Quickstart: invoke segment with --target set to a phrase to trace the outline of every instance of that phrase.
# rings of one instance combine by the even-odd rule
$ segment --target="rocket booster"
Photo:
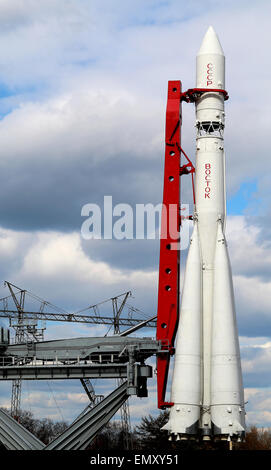
[[[225,118],[223,93],[211,90],[225,89],[225,59],[223,51],[214,29],[210,26],[204,38],[197,56],[196,88],[206,89],[195,102],[197,136],[196,142],[195,193],[194,227],[189,249],[185,273],[179,324],[176,339],[175,358],[171,392],[171,406],[169,421],[164,427],[174,439],[185,439],[190,436],[201,435],[205,441],[215,437],[221,439],[242,439],[245,431],[244,402],[240,356],[231,271],[224,232],[226,212],[225,193],[225,161],[223,131]]]

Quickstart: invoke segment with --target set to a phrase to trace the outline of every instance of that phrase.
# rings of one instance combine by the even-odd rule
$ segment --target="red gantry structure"
[[[219,92],[224,96],[224,100],[228,100],[228,94],[226,90],[211,88],[192,88],[182,93],[182,86],[181,81],[168,81],[168,92],[166,113],[165,142],[164,187],[161,224],[158,299],[157,322],[157,332],[156,339],[162,341],[164,353],[159,354],[157,360],[157,386],[158,408],[163,409],[170,407],[174,404],[165,400],[170,358],[174,353],[174,342],[179,320],[180,290],[180,251],[181,247],[180,228],[182,222],[181,209],[181,176],[190,174],[192,182],[193,201],[195,205],[195,196],[194,179],[195,167],[181,146],[182,102],[193,103],[205,92]],[[182,163],[182,154],[186,160]],[[193,219],[192,214],[189,219]]]
[[[180,201],[181,175],[190,173],[192,177],[192,187],[194,196],[194,183],[193,174],[195,170],[193,165],[181,147],[182,100],[187,97],[187,92],[183,95],[180,81],[168,81],[168,94],[166,114],[165,148],[164,187],[160,239],[160,254],[158,300],[157,325],[157,339],[162,342],[164,353],[160,353],[157,360],[157,383],[158,407],[163,409],[173,404],[165,401],[165,397],[170,356],[174,354],[174,341],[178,325],[180,293],[179,287],[180,267],[180,243],[181,205]],[[186,163],[181,166],[181,157],[182,153],[186,159]]]

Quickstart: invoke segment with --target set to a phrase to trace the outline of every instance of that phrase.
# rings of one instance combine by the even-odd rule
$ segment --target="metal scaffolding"
[[[121,425],[123,437],[123,443],[125,450],[132,449],[133,447],[131,428],[129,405],[128,399],[124,401],[124,402],[120,409]],[[114,334],[119,336],[120,332],[120,325],[119,323],[121,314],[124,306],[127,300],[129,293],[127,293],[123,300],[119,308],[118,305],[117,298],[112,298],[113,313],[114,319]],[[124,378],[118,378],[117,381],[117,385],[120,387],[124,382]]]
[[[150,356],[163,353],[160,342],[150,338],[132,338],[121,334],[110,337],[100,337],[78,338],[37,342],[30,343],[9,344],[8,335],[1,334],[0,375],[0,380],[34,379],[39,380],[57,379],[92,378],[113,378],[124,379],[122,383],[110,394],[93,407],[87,409],[59,436],[47,446],[43,444],[5,412],[0,412],[0,439],[7,448],[13,450],[85,450],[103,427],[123,405],[131,394],[140,397],[147,397],[147,379],[152,376],[152,367],[144,363]]]
[[[15,330],[15,344],[28,342],[30,348],[31,343],[38,341],[43,341],[45,327],[37,329],[38,321],[59,321],[113,325],[115,335],[126,335],[142,326],[151,327],[156,327],[155,317],[142,321],[142,319],[134,318],[135,313],[140,314],[144,313],[129,305],[128,308],[128,317],[121,317],[128,298],[132,293],[129,291],[97,304],[88,307],[76,313],[68,313],[45,300],[25,290],[20,288],[5,280],[5,285],[8,286],[11,295],[7,297],[0,299],[0,317],[5,318],[9,318],[10,324]],[[123,444],[125,449],[131,449],[132,445],[130,416],[128,400],[126,400],[121,407],[120,412],[123,437]],[[12,380],[11,407],[11,413],[14,418],[18,419],[20,408],[22,384],[21,380],[23,376]],[[102,395],[95,395],[94,389],[89,379],[80,376],[80,380],[91,402],[82,413],[91,408],[101,401]],[[39,311],[25,311],[25,300],[26,294],[39,303]],[[113,317],[101,315],[98,307],[109,301],[112,302]],[[56,372],[51,368],[47,373],[48,378],[53,378],[55,374],[60,375],[59,367]],[[121,333],[120,326],[128,326],[132,328]],[[16,310],[10,308],[9,298],[15,303]],[[117,385],[119,386],[124,383],[124,378],[117,378]],[[52,310],[47,313],[47,309]],[[11,369],[8,373],[12,374]],[[81,314],[87,312],[89,314]]]
[[[5,284],[8,288],[11,294],[11,296],[16,308],[17,316],[16,321],[9,324],[15,329],[15,344],[31,341],[39,341],[44,339],[44,329],[37,328],[37,322],[30,323],[28,319],[25,318],[24,314],[24,310],[25,298],[26,290],[19,289],[14,285],[7,281],[6,280]],[[18,420],[20,410],[21,396],[21,391],[22,385],[20,379],[16,379],[12,381],[11,402],[11,416]],[[18,289],[18,292],[15,292],[15,289]]]

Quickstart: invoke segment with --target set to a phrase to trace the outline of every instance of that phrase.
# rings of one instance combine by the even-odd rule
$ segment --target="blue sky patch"
[[[258,188],[257,184],[257,180],[253,180],[242,183],[239,189],[233,197],[227,199],[227,213],[230,215],[241,215],[246,213],[248,209],[251,204],[255,203],[255,193],[257,193]]]

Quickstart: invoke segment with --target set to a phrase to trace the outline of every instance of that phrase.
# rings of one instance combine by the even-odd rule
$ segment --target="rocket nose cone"
[[[213,27],[211,26],[210,26],[207,31],[203,39],[201,46],[199,50],[198,55],[207,54],[217,54],[224,55],[224,53],[222,48],[218,37]]]

